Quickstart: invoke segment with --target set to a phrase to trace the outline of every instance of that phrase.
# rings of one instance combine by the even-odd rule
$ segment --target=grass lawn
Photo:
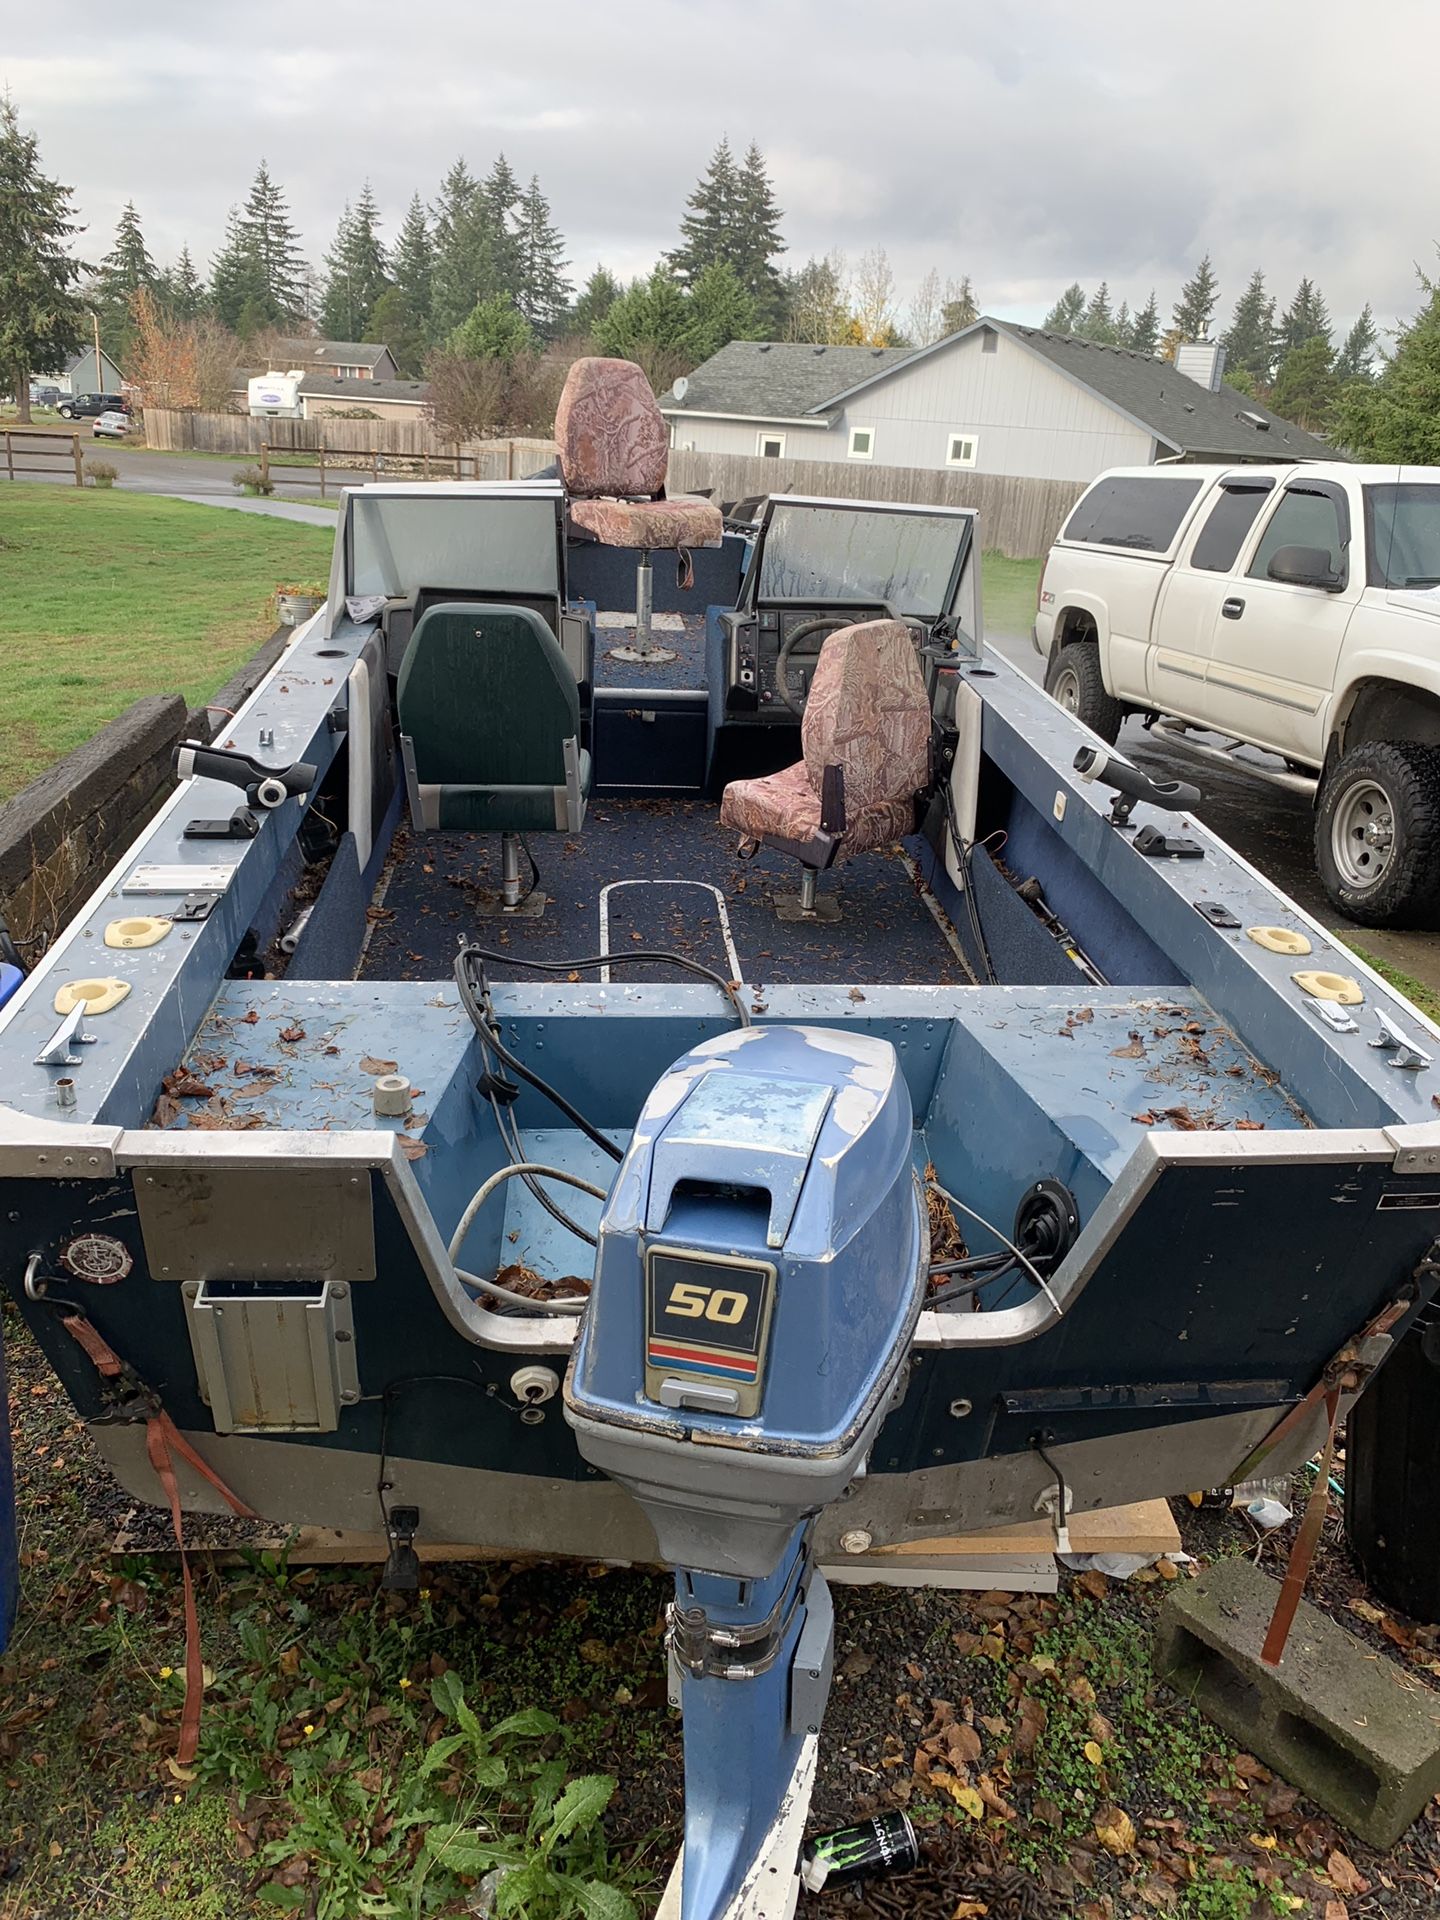
[[[0,492],[0,649],[5,671],[0,697],[0,801],[6,798],[144,694],[179,692],[193,705],[208,697],[274,629],[273,590],[282,581],[326,576],[333,539],[329,530],[130,493],[15,484]]]
[[[987,631],[1012,636],[1028,636],[1034,623],[1037,590],[1043,559],[1011,559],[991,549],[982,555],[982,583],[984,623]]]

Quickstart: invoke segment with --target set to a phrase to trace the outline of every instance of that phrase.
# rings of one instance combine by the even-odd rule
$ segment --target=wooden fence
[[[83,487],[85,483],[80,434],[60,434],[42,429],[7,429],[0,430],[4,443],[2,470],[5,478],[13,480],[19,475],[42,475],[58,484],[68,484],[72,478],[76,486]],[[59,463],[47,466],[44,462]]]
[[[783,458],[778,459],[675,450],[670,457],[668,485],[671,492],[710,491],[717,500],[731,502],[771,493],[790,492],[831,498],[855,498],[976,508],[979,512],[981,544],[1016,559],[1043,556],[1087,483],[1033,478]]]
[[[328,457],[352,454],[368,465],[375,457],[422,460],[427,456],[465,457],[468,478],[495,479],[521,477],[547,464],[554,456],[554,441],[524,437],[458,444],[441,438],[426,419],[346,419],[330,413],[307,420],[286,420],[217,412],[187,412],[148,407],[143,411],[147,445],[158,450],[207,452],[242,457],[259,455],[267,444],[271,453],[325,451]]]

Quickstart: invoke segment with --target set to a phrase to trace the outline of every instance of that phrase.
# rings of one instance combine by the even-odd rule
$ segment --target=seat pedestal
[[[833,893],[818,895],[818,871],[815,867],[805,866],[801,870],[801,891],[797,894],[776,894],[773,898],[777,918],[783,922],[810,922],[836,923],[842,918],[839,896]]]
[[[516,917],[537,918],[542,916],[547,896],[536,888],[522,898],[519,865],[519,835],[507,832],[501,835],[501,892],[499,896],[478,900],[473,909],[480,917]]]
[[[637,593],[635,643],[610,650],[610,657],[623,662],[658,665],[671,663],[678,657],[675,649],[654,646],[652,637],[653,597],[653,567],[647,552],[642,557],[637,569]]]

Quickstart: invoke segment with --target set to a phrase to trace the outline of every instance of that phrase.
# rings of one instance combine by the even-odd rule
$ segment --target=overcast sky
[[[1207,248],[1221,277],[1221,324],[1250,270],[1263,265],[1283,302],[1308,271],[1343,326],[1368,298],[1383,327],[1416,307],[1414,262],[1433,267],[1440,230],[1440,137],[1436,130],[1438,0],[1209,0],[1205,6],[943,0],[781,0],[727,7],[722,0],[411,0],[348,0],[341,6],[190,0],[71,0],[63,9],[16,9],[0,43],[0,72],[50,171],[75,187],[90,261],[107,250],[121,205],[133,197],[154,255],[164,265],[186,240],[203,266],[262,154],[285,190],[316,266],[344,201],[368,175],[391,233],[417,187],[427,199],[458,152],[480,173],[502,148],[521,177],[538,173],[581,280],[598,261],[629,278],[672,243],[685,198],[720,134],[765,149],[782,209],[790,264],[831,249],[887,248],[903,295],[932,266],[972,277],[983,311],[1037,320],[1067,282],[1109,280],[1114,297],[1142,303],[1153,284],[1167,315],[1180,281]]]

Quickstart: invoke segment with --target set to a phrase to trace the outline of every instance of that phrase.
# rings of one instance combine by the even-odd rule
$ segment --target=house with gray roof
[[[922,349],[879,349],[786,342],[732,342],[659,398],[676,449],[788,460],[804,459],[1087,482],[1109,467],[1172,460],[1272,461],[1336,456],[1324,443],[1223,382],[1224,349],[1210,344],[1180,347],[1176,362],[985,316],[953,335]]]

